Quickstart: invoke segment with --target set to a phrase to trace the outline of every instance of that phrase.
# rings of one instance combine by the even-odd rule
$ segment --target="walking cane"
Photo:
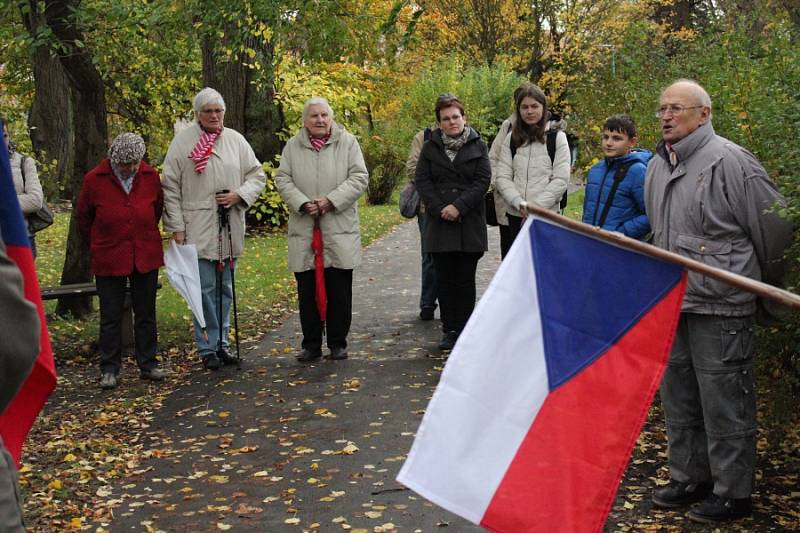
[[[231,233],[229,215],[225,217],[229,243],[229,266],[231,275],[232,289],[232,299],[234,323],[234,336],[236,349],[237,367],[240,367],[241,363],[239,340],[238,317],[235,276],[235,258],[233,257],[232,242],[232,237]]]
[[[224,269],[223,246],[223,238],[222,234],[225,226],[225,220],[227,217],[227,209],[223,204],[218,204],[218,259],[216,271],[217,285],[218,321],[218,338],[217,355],[223,350],[223,341],[222,336],[224,331],[223,302],[223,273]],[[223,193],[228,191],[224,190],[217,193]]]

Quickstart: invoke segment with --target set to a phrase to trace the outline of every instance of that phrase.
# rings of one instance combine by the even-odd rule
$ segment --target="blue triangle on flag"
[[[582,370],[610,348],[680,281],[682,273],[681,267],[597,240],[537,218],[529,228],[537,284],[545,354],[548,371],[549,386],[552,391]]]

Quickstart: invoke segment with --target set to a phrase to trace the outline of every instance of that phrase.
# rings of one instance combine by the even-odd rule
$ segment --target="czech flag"
[[[39,286],[25,221],[16,196],[6,147],[0,143],[0,228],[3,241],[9,258],[16,262],[23,275],[25,297],[37,306],[41,327],[40,352],[31,373],[10,405],[0,416],[0,434],[7,449],[19,466],[22,445],[30,429],[56,384],[56,374],[51,346],[41,299]],[[6,334],[19,334],[20,332],[7,331]]]
[[[529,217],[513,246],[472,315],[449,359],[397,480],[431,501],[494,532],[598,532],[603,528],[621,478],[665,368],[679,315],[687,277],[681,267],[595,239],[537,217]]]

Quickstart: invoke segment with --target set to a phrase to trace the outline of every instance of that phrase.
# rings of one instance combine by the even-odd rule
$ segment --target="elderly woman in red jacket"
[[[163,265],[163,252],[158,223],[162,213],[163,199],[159,174],[143,160],[145,145],[141,137],[132,133],[124,133],[115,138],[109,150],[109,156],[85,176],[77,206],[78,223],[81,234],[90,247],[92,269],[95,276],[100,305],[100,333],[99,340],[101,379],[101,388],[108,389],[116,388],[121,364],[121,323],[126,286],[130,284],[134,322],[135,355],[142,379],[162,381],[166,373],[157,367],[156,293],[159,267]]]

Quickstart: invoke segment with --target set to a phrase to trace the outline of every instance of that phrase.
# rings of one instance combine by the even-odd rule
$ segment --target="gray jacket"
[[[672,146],[678,157],[677,166],[672,170],[665,144],[662,140],[648,166],[645,185],[646,210],[653,230],[655,245],[712,266],[768,283],[778,283],[782,275],[782,256],[792,237],[792,225],[771,210],[776,204],[785,206],[785,201],[763,167],[749,151],[716,134],[709,121]],[[755,313],[755,295],[691,271],[682,308],[685,312],[726,316],[746,316]]]
[[[35,306],[24,298],[21,272],[6,255],[4,247],[0,241],[0,323],[15,334],[5,335],[0,346],[0,414],[7,408],[30,372],[39,352],[40,324]],[[24,533],[20,498],[16,470],[12,459],[6,450],[0,437],[0,531],[10,533]]]

